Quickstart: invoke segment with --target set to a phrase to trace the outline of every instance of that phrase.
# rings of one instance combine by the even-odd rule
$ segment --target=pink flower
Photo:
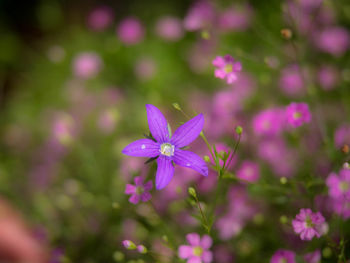
[[[295,253],[293,251],[280,249],[281,250],[276,251],[274,255],[272,257],[270,261],[270,263],[296,263],[295,257]]]
[[[167,16],[159,19],[157,22],[155,30],[158,36],[168,41],[176,41],[182,38],[184,34],[182,25],[181,20],[175,17]]]
[[[129,202],[136,204],[141,200],[142,202],[146,202],[150,200],[151,199],[151,195],[149,192],[153,187],[152,181],[148,181],[148,182],[144,184],[143,181],[144,181],[142,177],[138,176],[134,178],[135,185],[128,184],[126,185],[125,194],[131,195],[130,199],[129,197]]]
[[[244,31],[250,26],[253,14],[252,9],[250,6],[246,5],[234,5],[228,9],[223,12],[218,18],[218,27],[223,31]]]
[[[343,55],[348,49],[350,44],[350,37],[349,33],[345,28],[341,27],[330,27],[325,29],[317,35],[315,39],[316,43],[317,46],[323,51],[331,54],[337,57],[339,57]]]
[[[135,75],[141,80],[146,81],[152,79],[156,73],[157,69],[156,63],[155,62],[153,58],[149,57],[144,57],[142,58],[141,58],[136,62],[134,70],[135,71]]]
[[[211,26],[214,21],[215,17],[215,12],[213,7],[212,4],[207,1],[203,0],[205,1],[199,1],[194,4],[190,9],[184,19],[184,26],[186,30],[191,31],[206,29]]]
[[[310,263],[320,263],[321,261],[321,254],[320,250],[314,250],[316,251],[305,254],[303,258],[304,258],[305,262]]]
[[[284,129],[285,115],[283,110],[279,108],[270,108],[272,109],[267,109],[260,112],[253,118],[253,128],[255,135],[275,136],[281,133]]]
[[[187,259],[187,263],[208,263],[212,262],[212,252],[208,250],[211,246],[212,244],[212,240],[208,235],[204,235],[201,239],[200,236],[196,233],[189,233],[191,234],[187,234],[186,238],[189,244],[190,245],[181,245],[178,250],[178,254],[181,259]]]
[[[309,123],[311,120],[311,113],[310,113],[308,105],[305,103],[298,103],[292,102],[294,103],[289,104],[286,109],[286,119],[287,123],[291,125],[293,127],[298,127],[305,123]]]
[[[138,43],[142,41],[144,37],[144,29],[140,21],[136,18],[132,17],[128,17],[121,21],[117,29],[117,34],[119,38],[124,44],[129,45],[133,45]]]
[[[89,14],[87,22],[88,26],[93,30],[97,31],[101,31],[108,27],[112,22],[114,18],[113,10],[109,7],[105,6],[100,6],[95,9]]]
[[[318,81],[321,87],[325,90],[331,90],[335,88],[339,81],[339,73],[337,69],[331,66],[324,66],[318,71],[317,78],[318,76]]]
[[[103,63],[99,55],[94,52],[84,52],[76,56],[73,62],[73,71],[75,75],[76,76],[83,79],[87,79],[91,78],[96,77],[102,68],[103,64]]]
[[[312,240],[314,236],[318,237],[319,238],[322,234],[322,227],[325,220],[321,213],[320,212],[314,213],[313,213],[311,209],[301,209],[299,214],[297,214],[295,219],[292,222],[292,223],[295,233],[300,234],[301,241],[302,240]]]
[[[298,65],[293,64],[288,66],[282,70],[282,72],[279,83],[280,88],[285,94],[289,96],[296,97],[303,95],[305,92],[305,90],[303,78],[301,74],[301,70]]]
[[[248,160],[244,160],[237,172],[237,177],[243,180],[250,182],[255,182],[259,179],[260,175],[259,166],[254,162]]]
[[[237,73],[241,71],[242,67],[241,63],[237,61],[236,63],[235,61],[231,55],[225,55],[224,57],[221,56],[217,56],[212,62],[212,63],[216,68],[215,73],[215,77],[222,79],[226,79],[227,84],[231,84],[237,80]]]
[[[341,170],[340,169],[339,176],[335,173],[331,173],[328,177],[326,181],[329,191],[329,196],[333,198],[345,198],[350,200],[350,169],[345,168]]]
[[[339,148],[340,148],[346,144],[350,145],[350,125],[348,124],[344,124],[337,128],[334,135],[334,142],[336,147]]]

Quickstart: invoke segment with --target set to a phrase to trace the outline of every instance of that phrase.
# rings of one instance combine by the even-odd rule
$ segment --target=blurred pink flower
[[[196,233],[189,233],[191,234],[187,234],[186,238],[189,245],[181,245],[178,250],[178,254],[181,259],[186,259],[188,263],[198,263],[202,262],[204,263],[208,263],[212,262],[212,260],[213,256],[211,251],[209,251],[209,250],[212,245],[212,240],[208,235],[204,235],[201,239],[200,236]]]
[[[350,200],[350,169],[346,168],[344,168],[340,170],[339,175],[335,173],[331,173],[328,177],[326,181],[329,191],[329,195],[330,197],[338,199],[343,198]]]
[[[323,51],[335,56],[338,57],[342,56],[348,49],[350,44],[350,37],[349,32],[345,28],[337,26],[333,26],[335,27],[330,27],[326,28],[320,32],[316,33],[315,39],[314,40],[317,47]]]
[[[321,251],[318,249],[313,252],[308,253],[303,256],[304,259],[306,263],[321,263]]]
[[[301,241],[302,240],[308,240],[308,241],[312,240],[315,235],[318,239],[322,234],[322,226],[325,221],[325,220],[321,213],[320,212],[314,213],[313,213],[311,209],[301,209],[299,214],[296,215],[295,219],[292,220],[292,223],[295,233],[300,234]]]
[[[118,114],[116,110],[112,108],[109,108],[100,113],[98,120],[98,127],[103,133],[108,134],[112,133],[114,131],[118,116]]]
[[[213,6],[209,1],[203,0],[201,0],[194,3],[189,10],[184,19],[184,28],[189,31],[195,31],[200,30],[207,29],[211,27],[215,20],[215,11]]]
[[[212,64],[216,67],[215,72],[215,77],[222,79],[226,79],[227,84],[231,84],[237,80],[237,73],[241,71],[242,70],[242,66],[240,62],[234,60],[234,58],[230,55],[225,55],[224,57],[220,56],[217,56],[212,62]]]
[[[282,70],[280,79],[279,84],[281,90],[287,95],[293,97],[297,97],[303,95],[305,92],[305,87],[301,70],[298,65],[294,64],[288,66]]]
[[[119,38],[124,44],[128,45],[132,45],[137,44],[143,40],[145,34],[144,29],[141,23],[137,18],[133,17],[128,17],[121,21],[117,28],[117,34]]]
[[[311,120],[311,114],[309,110],[308,104],[304,103],[297,103],[293,102],[287,106],[286,109],[286,120],[288,124],[295,128],[300,126],[305,123],[309,123]]]
[[[87,79],[96,77],[101,70],[103,66],[103,63],[100,57],[97,53],[93,52],[82,52],[75,57],[73,63],[73,69],[74,75],[78,77],[83,79]]]
[[[275,136],[279,134],[284,130],[285,126],[285,115],[284,110],[283,110],[279,108],[271,108],[262,111],[255,115],[252,121],[253,129],[255,134],[258,135],[271,136]]]
[[[152,196],[149,192],[153,187],[153,185],[152,181],[149,181],[145,183],[143,183],[144,179],[140,176],[134,177],[134,181],[135,185],[128,184],[126,185],[125,194],[131,195],[130,199],[129,197],[129,202],[136,204],[140,202],[138,201],[146,202],[150,200]]]
[[[340,149],[342,147],[346,144],[350,146],[350,125],[348,124],[344,124],[342,125],[336,129],[334,136],[334,142],[336,147]]]
[[[156,65],[155,60],[149,57],[144,57],[142,58],[141,58],[136,62],[134,70],[136,75],[139,79],[144,80],[144,81],[152,79],[155,76],[157,69]]]
[[[161,17],[157,22],[155,28],[156,33],[157,35],[165,40],[170,41],[176,41],[182,38],[184,34],[181,20],[175,17],[169,16],[164,16],[166,17]]]
[[[237,172],[237,177],[245,181],[252,182],[257,182],[260,176],[260,173],[258,164],[252,161],[246,160],[244,161],[243,161]]]
[[[335,88],[339,81],[339,74],[338,70],[334,67],[329,65],[325,65],[320,68],[317,74],[318,81],[321,87],[325,90],[331,90]]]
[[[88,15],[87,22],[89,28],[95,31],[101,31],[107,28],[112,22],[114,18],[114,14],[113,9],[107,6],[101,6],[96,8]]]
[[[295,253],[293,251],[281,249],[275,252],[270,261],[270,263],[296,263],[295,257]]]
[[[250,26],[253,14],[252,8],[250,6],[246,5],[235,5],[225,10],[218,17],[218,28],[223,31],[244,31]]]

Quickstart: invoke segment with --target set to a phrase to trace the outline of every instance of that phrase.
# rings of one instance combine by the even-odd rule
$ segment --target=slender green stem
[[[212,227],[210,227],[207,219],[202,209],[198,198],[196,194],[194,197],[199,210],[204,222],[206,230],[207,230],[208,234],[210,234],[210,228]]]

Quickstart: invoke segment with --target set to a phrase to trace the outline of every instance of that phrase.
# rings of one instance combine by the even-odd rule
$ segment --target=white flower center
[[[174,154],[175,146],[169,143],[163,143],[162,145],[161,143],[160,152],[161,154],[167,156],[173,156]]]

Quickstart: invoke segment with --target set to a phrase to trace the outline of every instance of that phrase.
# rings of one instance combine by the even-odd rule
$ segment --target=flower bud
[[[287,29],[283,29],[280,31],[283,38],[288,40],[292,38],[292,32],[291,30],[286,28]]]
[[[193,187],[189,187],[188,189],[188,193],[195,198],[196,198],[197,194],[196,196],[196,192],[194,188]]]
[[[142,254],[146,254],[148,251],[146,247],[142,245],[138,245],[137,247],[137,251]]]
[[[284,215],[283,214],[280,218],[280,222],[283,224],[289,223],[288,222],[288,217]]]
[[[280,183],[284,185],[284,183],[285,185],[288,181],[286,177],[281,177],[280,179]]]
[[[174,103],[172,104],[175,109],[181,111],[182,110],[179,104],[178,103]]]
[[[131,241],[129,240],[126,240],[122,241],[122,243],[125,248],[129,250],[132,250],[136,249],[136,245]]]
[[[235,131],[238,135],[242,134],[243,130],[244,129],[240,126],[237,126],[235,130]]]
[[[210,162],[210,157],[206,155],[204,157],[204,161],[206,162]]]

